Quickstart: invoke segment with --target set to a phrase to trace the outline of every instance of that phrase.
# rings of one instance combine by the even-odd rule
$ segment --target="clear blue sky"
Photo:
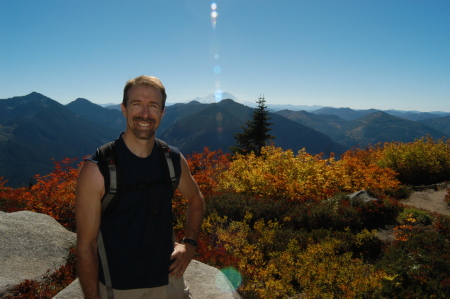
[[[256,101],[259,94],[264,94],[268,104],[318,105],[359,109],[368,108],[450,112],[450,1],[446,0],[356,0],[352,1],[330,0],[226,0],[222,1],[184,0],[0,0],[0,99],[24,95],[36,91],[64,104],[81,97],[96,103],[120,103],[123,86],[128,79],[144,74],[158,76],[166,86],[169,102],[180,102],[214,93],[218,89],[231,93],[242,101]],[[214,28],[211,16],[213,1],[216,5],[217,16]]]

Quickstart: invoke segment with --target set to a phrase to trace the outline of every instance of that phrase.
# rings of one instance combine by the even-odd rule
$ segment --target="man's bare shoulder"
[[[103,180],[103,177],[100,171],[98,164],[92,161],[87,160],[87,161],[84,162],[82,167],[80,171],[79,178],[81,177],[83,178],[84,176],[91,177],[96,177],[98,176],[102,178]]]
[[[103,195],[104,193],[104,178],[100,171],[100,170],[97,164],[91,161],[86,161],[83,165],[80,171],[77,182],[77,194],[81,191],[88,191]]]

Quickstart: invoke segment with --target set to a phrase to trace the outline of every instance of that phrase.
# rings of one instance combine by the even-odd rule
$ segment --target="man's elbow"
[[[83,258],[85,256],[89,256],[96,255],[97,253],[98,248],[97,247],[97,240],[91,240],[89,241],[78,238],[77,241],[77,255],[82,257]]]

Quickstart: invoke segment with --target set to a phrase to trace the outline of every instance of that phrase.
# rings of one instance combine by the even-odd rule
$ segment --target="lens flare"
[[[220,270],[228,279],[231,283],[234,289],[237,289],[242,283],[242,275],[235,268],[231,267],[227,267]],[[216,283],[219,288],[226,292],[226,286],[222,286],[224,285],[220,283],[219,279],[220,279],[217,275],[216,278]],[[223,290],[221,287],[225,287]]]
[[[216,119],[219,125],[221,125],[221,124],[223,120],[223,114],[220,112],[218,112],[216,116]]]
[[[211,22],[213,29],[215,29],[217,24],[217,20],[218,14],[216,10],[217,10],[217,5],[216,3],[212,3],[211,6],[211,11],[212,9],[211,16]]]
[[[213,30],[215,30],[217,23],[218,12],[217,11],[217,5],[214,1],[211,5],[211,22]],[[211,46],[211,55],[212,53],[215,60],[219,60],[219,44],[216,38],[215,37],[212,41]],[[215,91],[214,93],[216,102],[220,102],[222,99],[222,92],[220,88],[220,81],[216,81],[215,87]],[[222,71],[222,69],[220,65],[215,65],[213,69],[214,73],[218,76]],[[219,123],[218,134],[222,133],[223,129]]]
[[[215,98],[216,102],[220,102],[222,99],[222,91],[220,90],[216,90],[215,93]]]
[[[217,74],[221,73],[221,67],[217,65],[214,67],[214,73]]]

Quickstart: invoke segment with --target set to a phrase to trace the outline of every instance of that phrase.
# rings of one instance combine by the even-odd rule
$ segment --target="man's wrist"
[[[184,244],[188,244],[194,247],[195,248],[199,247],[198,246],[197,240],[196,242],[195,240],[188,238],[183,238],[181,243]]]

